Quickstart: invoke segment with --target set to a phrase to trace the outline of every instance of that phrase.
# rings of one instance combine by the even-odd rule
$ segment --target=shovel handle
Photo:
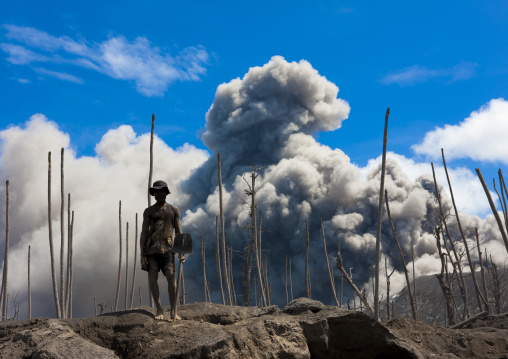
[[[178,298],[182,271],[182,256],[180,253],[179,258],[180,259],[179,264],[178,277],[177,282],[175,300],[175,304],[173,310],[173,321],[176,321],[177,312],[177,308],[179,300],[179,296]]]

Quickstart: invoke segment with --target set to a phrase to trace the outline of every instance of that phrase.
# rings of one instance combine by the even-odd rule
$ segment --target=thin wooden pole
[[[151,187],[152,183],[153,163],[153,146],[154,130],[154,126],[155,116],[153,113],[152,116],[151,130],[150,145],[150,156],[149,169],[148,186],[147,190],[148,206],[149,208],[151,205],[151,196],[149,192],[149,188]]]
[[[405,276],[408,290],[411,308],[412,310],[413,320],[417,320],[417,315],[415,303],[412,291],[411,290],[411,284],[407,268],[402,250],[400,244],[397,233],[392,220],[391,215],[388,198],[388,194],[385,189],[385,202],[389,221],[396,243],[401,261]]]
[[[154,126],[155,116],[153,113],[152,116],[151,130],[150,145],[150,165],[149,169],[148,186],[147,190],[148,206],[149,208],[151,205],[151,196],[149,192],[149,188],[150,188],[152,184],[153,162],[153,146],[154,130]],[[149,298],[150,307],[154,308],[154,304],[152,294],[150,288],[150,286],[148,286]],[[149,273],[147,273],[147,276],[149,276]]]
[[[74,228],[74,211],[72,211],[71,217],[72,215],[70,230],[70,243],[69,247],[70,251],[70,271],[69,292],[69,305],[68,303],[69,309],[69,318],[72,318],[72,308],[73,290],[72,292],[73,284],[73,244],[74,236],[73,238]]]
[[[10,233],[9,212],[9,179],[6,182],[6,238],[5,242],[4,263],[3,272],[2,287],[1,296],[2,298],[1,302],[3,303],[2,310],[2,320],[7,320],[8,303],[7,296],[8,290],[7,292],[7,288],[8,280],[7,282],[8,272],[8,262],[9,240]]]
[[[385,173],[386,157],[387,143],[388,121],[390,111],[389,107],[386,112],[385,118],[385,122],[383,142],[382,167],[381,172],[381,176],[379,196],[378,213],[377,229],[376,242],[376,252],[375,275],[374,302],[374,317],[376,321],[379,321],[379,273],[380,267],[381,243],[381,227],[382,215],[383,203],[384,187]]]
[[[475,231],[477,246],[477,248],[480,264],[482,279],[482,283],[485,301],[485,306],[487,311],[490,313],[491,311],[488,298],[488,293],[486,284],[485,269],[484,271],[483,259],[480,245],[479,238],[478,228],[476,227],[475,226]]]
[[[310,293],[310,289],[309,287],[310,283],[309,268],[309,262],[308,264],[309,258],[309,234],[308,221],[305,221],[306,233],[306,241],[305,262],[305,282],[306,294],[307,298],[311,297]]]
[[[126,262],[125,269],[126,273],[125,282],[125,310],[129,309],[128,308],[128,265],[129,261],[128,252],[128,238],[129,228],[129,224],[127,221],[126,226],[126,237],[125,241],[126,249]]]
[[[53,243],[52,220],[51,215],[51,151],[48,154],[48,221],[49,237],[50,251],[51,267],[53,286],[53,291],[54,295],[55,305],[56,312],[58,319],[61,319],[61,315],[60,302],[58,295],[57,281],[56,277],[55,264],[54,252]]]
[[[117,287],[115,304],[114,311],[116,312],[118,309],[118,305],[120,290],[121,276],[122,256],[122,237],[121,216],[121,201],[119,201],[119,261]]]
[[[467,288],[465,284],[462,268],[459,257],[456,250],[455,245],[449,232],[448,227],[443,208],[441,201],[441,196],[438,187],[434,167],[432,161],[431,164],[435,189],[441,216],[444,226],[446,233],[446,237],[443,235],[444,240],[445,239],[447,236],[454,254],[455,263],[450,256],[450,260],[452,260],[452,265],[455,264],[458,270],[460,278],[458,280],[459,289],[460,289],[464,304],[463,316],[464,318],[469,317],[469,308],[467,292]],[[448,247],[445,245],[446,249]]]
[[[67,226],[67,267],[65,291],[65,315],[69,318],[70,292],[70,277],[71,255],[71,216],[70,210],[71,204],[71,195],[72,194],[68,193],[67,210],[67,217],[68,221]]]
[[[476,277],[475,268],[473,263],[471,257],[468,244],[462,228],[457,208],[455,202],[451,184],[447,169],[444,153],[444,149],[441,149],[443,162],[444,167],[449,187],[451,198],[455,213],[458,227],[466,250],[467,259],[469,264],[474,285],[479,309],[481,311],[483,310],[482,306],[482,302],[484,299],[480,292]]]
[[[325,258],[325,263],[328,274],[331,287],[333,295],[335,302],[336,305],[339,306],[339,302],[336,293],[332,276],[332,272],[330,270],[328,262],[328,256],[326,246],[325,234],[323,225],[322,218],[320,218],[320,223],[322,234],[323,245]]]
[[[62,318],[67,318],[66,309],[65,283],[64,262],[65,247],[64,218],[65,199],[64,190],[64,148],[61,148],[61,200],[60,223],[61,240],[60,255],[60,294]]]
[[[495,217],[503,239],[503,241],[508,252],[508,238],[505,229],[504,229],[498,212],[493,201],[487,186],[484,180],[481,172],[479,168],[477,168],[476,171],[479,178],[483,187],[489,202],[492,211]]]
[[[136,274],[137,258],[138,237],[138,215],[136,212],[135,219],[135,244],[134,248],[135,252],[134,251],[133,270],[133,274],[131,290],[130,303],[130,308],[134,307],[133,306],[133,303],[135,287]]]
[[[286,254],[285,261],[285,283],[286,301],[286,305],[289,304],[288,286],[287,278],[288,276],[288,259]]]
[[[207,285],[205,265],[205,246],[203,238],[203,237],[202,233],[200,236],[201,240],[201,251],[202,259],[203,279],[204,297],[204,301],[207,302]]]
[[[292,278],[292,270],[291,261],[291,257],[289,257],[289,277],[290,287],[291,301],[293,301],[293,295]]]
[[[216,216],[216,262],[218,279],[220,287],[220,291],[222,303],[224,306],[225,302],[224,291],[223,287],[221,269],[220,251],[219,234],[219,227],[218,216]]]
[[[227,272],[226,253],[225,226],[223,206],[222,182],[221,167],[221,160],[220,153],[218,153],[218,177],[219,193],[220,211],[221,233],[221,237],[223,257],[222,259],[223,265],[223,271],[225,274],[225,290],[226,294],[227,304],[232,305],[232,301],[231,288],[228,274],[226,276]]]
[[[30,259],[31,251],[31,247],[29,244],[28,249],[28,318],[31,319],[31,284],[30,267],[31,263]]]

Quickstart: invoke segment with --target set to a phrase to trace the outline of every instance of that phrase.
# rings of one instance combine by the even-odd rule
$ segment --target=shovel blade
[[[188,254],[192,253],[192,238],[190,234],[188,233],[180,233],[175,236],[175,237],[173,245],[173,252],[177,254]]]

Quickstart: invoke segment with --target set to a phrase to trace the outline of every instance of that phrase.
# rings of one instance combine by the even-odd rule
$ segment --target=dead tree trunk
[[[222,303],[224,306],[225,302],[224,291],[223,287],[221,270],[220,249],[219,235],[218,222],[218,216],[216,216],[216,262],[218,278],[219,283],[220,287],[220,291]]]
[[[31,251],[31,247],[29,244],[28,251],[28,318],[31,319],[31,278],[30,273],[31,257],[30,259]]]
[[[149,188],[151,187],[152,183],[153,163],[153,148],[154,128],[154,124],[155,116],[153,113],[152,115],[151,131],[150,144],[149,170],[148,185],[147,191],[148,207],[152,206],[151,205],[151,196],[149,192]]]
[[[490,261],[492,270],[491,270],[493,286],[493,296],[497,314],[503,313],[502,312],[502,303],[501,299],[502,295],[501,287],[502,285],[501,278],[498,272],[497,267],[492,260],[492,256],[490,256]]]
[[[287,256],[286,254],[285,261],[285,283],[286,301],[286,305],[289,304],[288,286],[287,282],[288,278],[287,280],[288,274],[287,276],[288,270],[288,261]]]
[[[289,257],[289,279],[290,287],[291,301],[293,301],[293,294],[292,277],[292,272],[291,257]]]
[[[74,211],[72,211],[72,216],[70,230],[70,244],[69,248],[70,252],[70,270],[69,293],[68,305],[69,311],[69,318],[72,318],[72,308],[73,290],[72,292],[73,284],[73,243],[74,215]]]
[[[71,317],[69,316],[70,286],[70,277],[71,255],[71,232],[70,234],[71,228],[71,215],[70,211],[71,201],[71,196],[68,192],[67,211],[67,217],[68,221],[67,226],[67,263],[66,274],[65,297],[65,312],[66,317]],[[63,216],[62,219],[63,221]]]
[[[309,234],[308,223],[306,220],[305,224],[306,228],[306,240],[305,269],[305,280],[306,294],[307,298],[311,298],[310,289],[309,265],[308,260],[309,262],[309,240],[310,242]]]
[[[150,142],[149,173],[147,191],[148,207],[152,206],[151,205],[151,196],[149,192],[149,188],[150,188],[152,184],[153,164],[153,146],[154,130],[154,126],[155,116],[156,115],[152,114],[151,133]],[[148,286],[149,298],[150,307],[154,307],[153,297],[151,293],[150,286]],[[146,276],[149,276],[148,272]]]
[[[417,320],[417,315],[415,301],[413,294],[411,290],[411,284],[403,253],[400,244],[391,216],[389,205],[388,196],[386,189],[385,192],[385,200],[387,211],[387,213],[390,224],[396,243],[403,268],[405,275],[408,291],[413,318],[413,320]]]
[[[335,302],[336,305],[339,306],[338,298],[337,297],[336,292],[333,281],[332,273],[330,270],[328,260],[328,256],[326,246],[325,234],[323,225],[322,218],[320,218],[320,222],[322,234],[323,245],[325,257],[325,261],[326,267],[328,274],[331,287]]]
[[[385,175],[386,153],[387,142],[388,120],[390,111],[389,107],[386,112],[385,118],[385,122],[383,144],[382,164],[381,175],[379,198],[377,231],[376,240],[376,252],[375,275],[374,312],[374,317],[376,321],[379,321],[379,275],[380,265],[381,243],[381,230],[382,212],[383,206],[384,184]]]
[[[56,276],[53,243],[52,223],[51,212],[51,151],[48,154],[48,218],[49,238],[50,250],[51,268],[53,284],[53,288],[55,304],[55,307],[58,319],[61,319],[60,301],[58,296],[58,292]]]
[[[437,247],[441,261],[442,266],[441,267],[441,273],[436,275],[437,279],[438,279],[445,298],[446,306],[448,321],[448,325],[451,326],[455,324],[455,313],[453,303],[453,295],[452,291],[450,287],[446,282],[444,278],[445,266],[445,255],[441,249],[441,243],[440,239],[439,228],[436,228],[435,233],[436,240],[437,244]]]
[[[432,162],[431,164],[436,195],[440,211],[441,220],[443,224],[454,255],[455,261],[450,257],[454,270],[457,269],[459,274],[458,283],[464,305],[463,316],[464,319],[469,318],[470,314],[469,312],[469,308],[467,292],[467,288],[465,284],[462,268],[461,262],[456,250],[455,245],[451,236],[449,232],[447,223],[444,212],[438,187],[434,167]],[[443,240],[445,241],[446,236],[443,236]]]
[[[387,286],[387,295],[386,299],[387,313],[387,319],[390,320],[390,279],[393,274],[395,270],[395,267],[393,267],[391,272],[392,273],[388,274],[388,270],[387,257],[385,257],[385,274]]]
[[[136,212],[135,219],[135,244],[134,248],[135,252],[134,251],[133,270],[133,276],[131,289],[130,302],[130,308],[134,307],[133,306],[133,302],[135,287],[136,271],[137,261],[137,257],[138,237],[138,215]]]
[[[220,153],[218,153],[218,179],[219,191],[220,211],[221,233],[221,237],[223,257],[222,260],[223,264],[223,268],[225,283],[225,288],[227,303],[229,305],[233,305],[232,301],[231,288],[229,281],[227,273],[226,252],[225,228],[224,217],[223,204],[222,185],[221,164],[221,160]]]
[[[486,184],[484,180],[481,172],[479,168],[477,168],[476,171],[479,178],[483,187],[489,202],[492,211],[495,217],[503,239],[503,241],[508,252],[508,238],[504,227],[503,226],[497,210],[491,196]]]
[[[477,245],[477,249],[480,263],[480,267],[481,271],[482,279],[483,292],[485,300],[484,302],[487,312],[490,313],[490,306],[488,298],[488,293],[486,283],[485,273],[482,254],[480,246],[478,229],[479,228],[475,227],[475,232]]]
[[[66,309],[65,282],[64,264],[65,244],[64,221],[65,195],[64,197],[64,148],[61,148],[61,200],[60,223],[61,240],[60,255],[60,290],[61,310],[62,312],[61,317],[66,319]]]
[[[121,276],[122,256],[122,237],[121,216],[121,201],[119,201],[119,261],[117,287],[115,304],[114,311],[116,312],[118,309],[118,305],[120,290]]]
[[[231,288],[232,297],[230,306],[231,305],[237,305],[236,299],[236,295],[234,286],[233,269],[232,261],[233,247],[232,243],[231,242],[231,247],[227,250],[229,250],[229,256],[228,271],[229,281]]]
[[[354,283],[352,279],[347,273],[344,268],[342,258],[340,252],[340,243],[338,246],[339,249],[337,253],[337,267],[341,272],[346,280],[346,282],[350,285],[354,292],[360,299],[361,301],[369,311],[374,315],[374,311],[368,302],[365,294],[360,291]]]
[[[266,306],[267,301],[266,296],[266,291],[263,283],[261,255],[260,249],[258,245],[258,235],[257,228],[256,209],[255,194],[256,196],[255,180],[257,176],[256,173],[257,169],[253,164],[252,168],[251,181],[251,188],[249,192],[251,196],[251,213],[252,236],[251,249],[255,249],[257,275],[258,279],[260,296],[262,301],[260,306]],[[248,260],[248,268],[252,261],[252,255],[253,254],[249,253]],[[247,279],[250,280],[250,272]]]
[[[207,283],[205,265],[205,246],[203,238],[203,237],[202,233],[200,237],[201,239],[201,248],[202,262],[203,276],[204,296],[204,301],[207,302]]]
[[[271,301],[268,288],[269,285],[267,277],[266,256],[265,254],[265,263],[264,268],[262,265],[261,272],[262,274],[264,270],[265,275],[263,277],[263,288],[265,297],[268,304],[269,305],[271,305]],[[263,214],[261,210],[259,212],[259,216],[258,237],[258,254],[260,259],[261,259],[262,249],[262,226]]]
[[[128,236],[129,228],[129,224],[127,221],[126,226],[126,237],[125,241],[126,249],[126,263],[125,268],[126,272],[125,283],[125,310],[129,309],[128,308],[128,261],[129,263],[128,256]]]
[[[451,196],[452,203],[455,213],[459,230],[466,250],[466,253],[471,272],[476,294],[479,309],[480,313],[483,310],[482,305],[482,301],[485,305],[485,300],[481,294],[476,278],[475,268],[472,261],[470,254],[469,247],[462,228],[457,208],[455,202],[452,188],[448,173],[443,149],[441,149],[443,162],[444,167],[448,183]]]
[[[7,310],[8,306],[7,299],[7,287],[8,281],[7,283],[8,271],[8,261],[9,239],[10,232],[9,213],[9,179],[6,182],[6,236],[5,245],[4,260],[3,275],[1,296],[2,298],[1,302],[3,303],[2,310],[2,320],[7,320],[8,315]]]

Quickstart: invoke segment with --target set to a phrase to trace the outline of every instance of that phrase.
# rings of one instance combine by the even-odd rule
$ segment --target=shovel
[[[180,233],[175,236],[175,239],[173,245],[173,253],[178,254],[179,260],[180,258],[179,265],[178,276],[176,290],[176,299],[175,304],[173,310],[173,321],[175,321],[177,314],[178,296],[181,279],[182,273],[182,257],[185,261],[185,254],[192,254],[192,236],[188,233]]]

